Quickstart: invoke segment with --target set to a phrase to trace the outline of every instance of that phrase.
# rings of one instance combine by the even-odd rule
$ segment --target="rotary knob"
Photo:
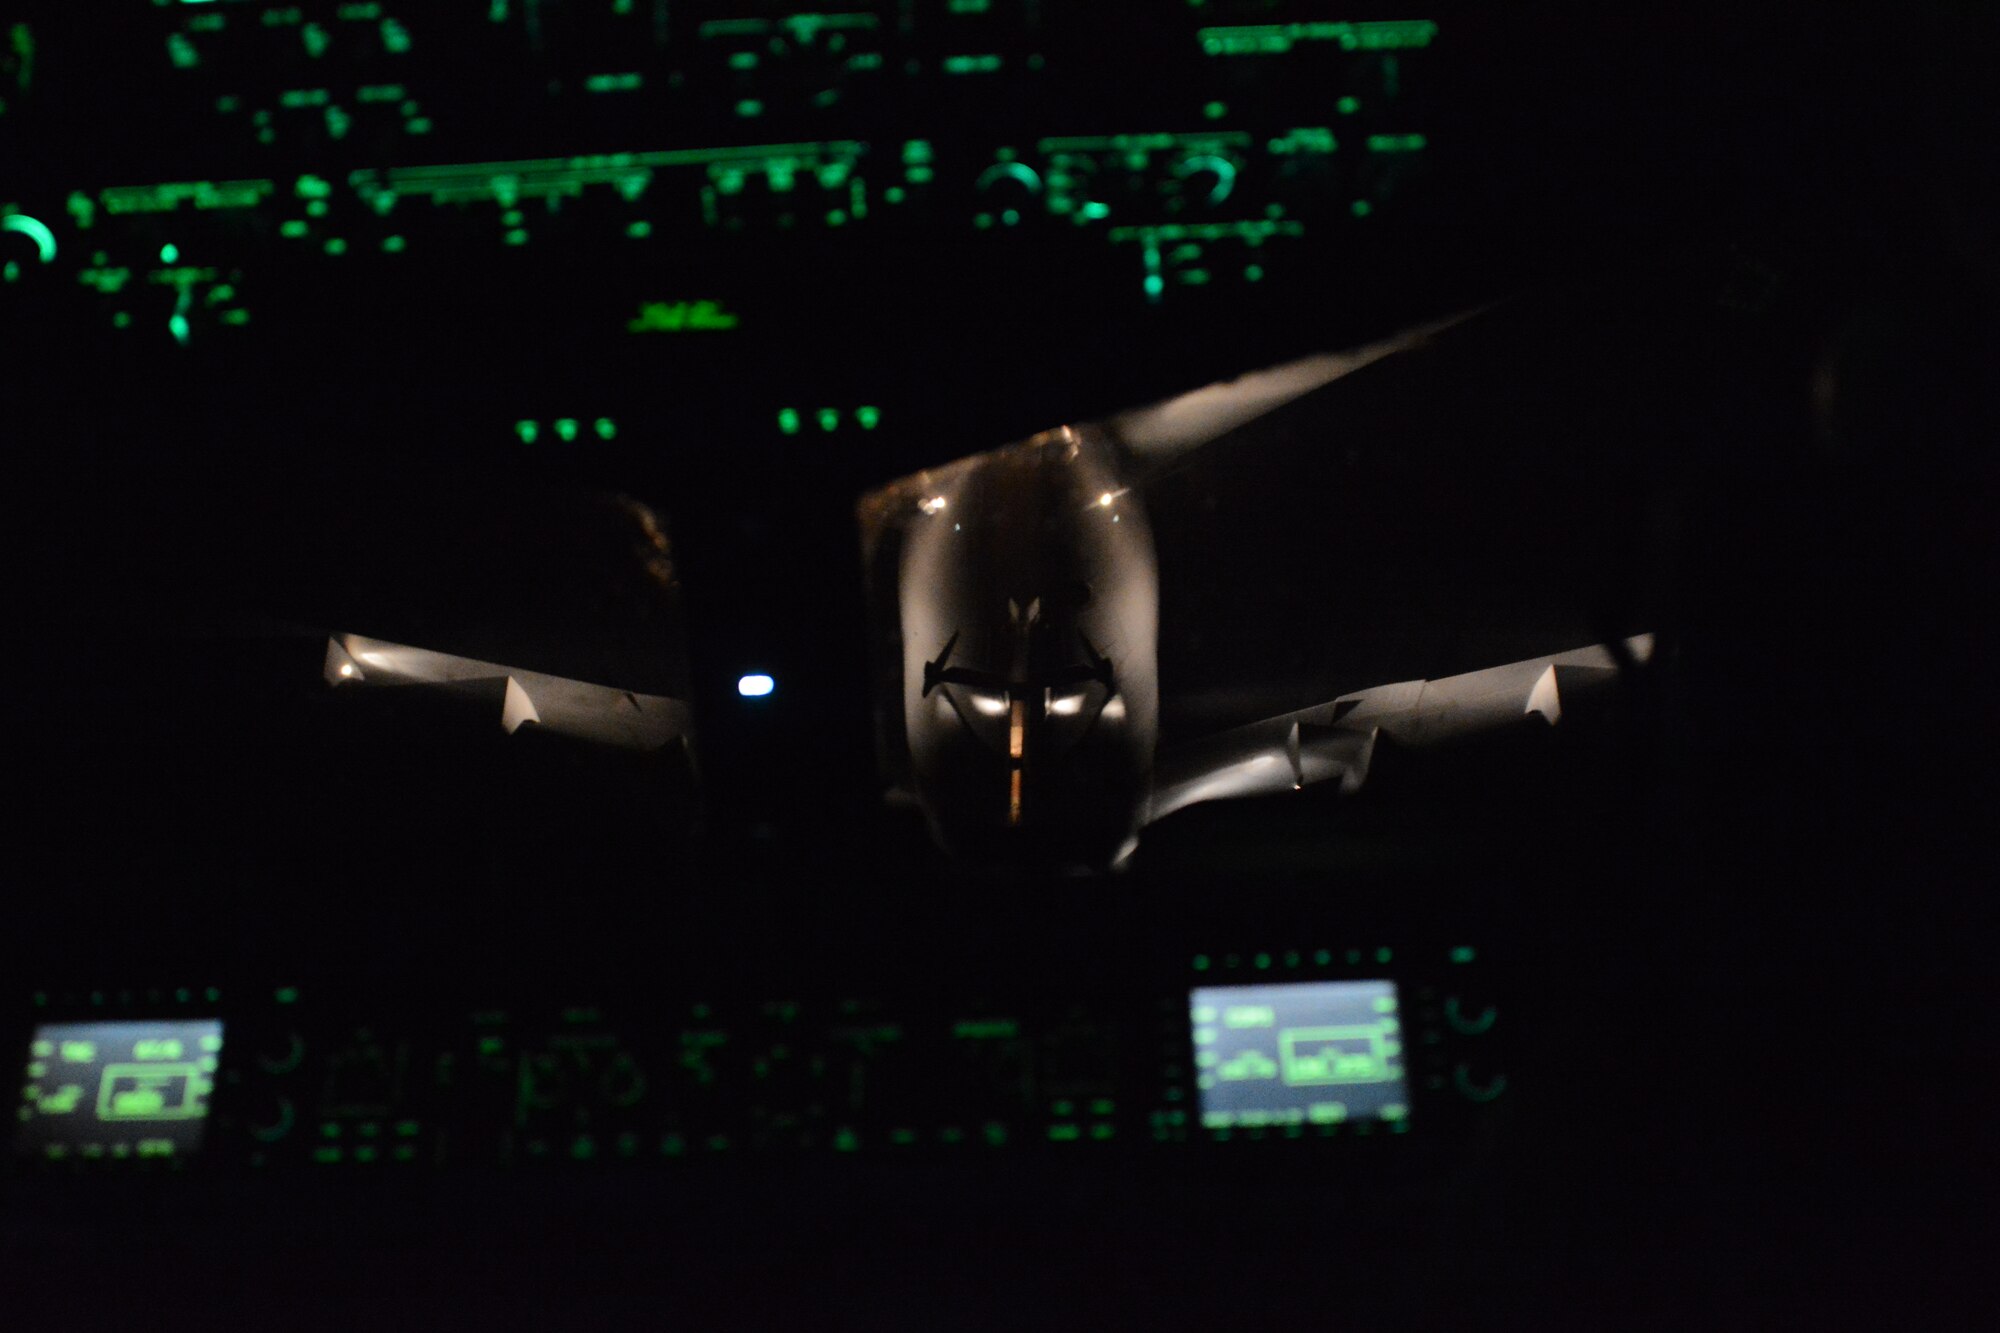
[[[247,1127],[252,1137],[260,1143],[267,1144],[274,1143],[286,1137],[294,1127],[297,1117],[295,1105],[288,1097],[278,1095],[267,1098],[248,1118]]]
[[[1176,163],[1173,169],[1173,177],[1176,184],[1175,198],[1203,207],[1220,206],[1234,192],[1238,171],[1236,164],[1229,158],[1218,153],[1203,152],[1189,156]]]
[[[1479,1036],[1491,1031],[1498,1019],[1497,1007],[1486,997],[1475,994],[1454,994],[1445,999],[1443,1009],[1445,1020],[1453,1032],[1463,1036]]]
[[[1506,1091],[1508,1080],[1503,1072],[1469,1062],[1461,1062],[1455,1066],[1453,1073],[1453,1087],[1460,1095],[1475,1103],[1483,1104],[1493,1102]]]
[[[288,1074],[298,1069],[303,1062],[306,1048],[302,1035],[295,1029],[287,1028],[267,1036],[254,1046],[253,1059],[257,1068],[267,1074],[278,1075]]]
[[[630,1107],[642,1100],[647,1092],[647,1080],[643,1069],[629,1053],[617,1052],[604,1067],[598,1077],[599,1093],[609,1105],[619,1108]]]

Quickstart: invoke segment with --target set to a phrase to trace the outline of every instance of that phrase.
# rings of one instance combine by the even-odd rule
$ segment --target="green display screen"
[[[186,1157],[199,1149],[222,1044],[223,1025],[219,1019],[48,1024],[37,1027],[29,1049],[15,1144],[22,1154],[50,1158]]]
[[[1213,1129],[1300,1124],[1333,1124],[1353,1120],[1401,1121],[1409,1115],[1396,984],[1387,979],[1200,988],[1190,992],[1190,1017],[1203,1126]]]

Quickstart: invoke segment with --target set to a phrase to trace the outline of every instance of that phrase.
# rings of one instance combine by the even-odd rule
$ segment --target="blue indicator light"
[[[746,698],[757,698],[767,696],[773,693],[775,686],[773,678],[766,674],[748,674],[739,678],[737,685],[739,695]]]

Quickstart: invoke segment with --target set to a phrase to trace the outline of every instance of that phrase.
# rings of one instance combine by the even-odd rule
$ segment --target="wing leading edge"
[[[1641,634],[1613,644],[1600,644],[1434,680],[1407,681],[1356,691],[1326,703],[1211,735],[1159,757],[1147,823],[1199,802],[1280,792],[1334,780],[1349,794],[1365,783],[1377,739],[1383,735],[1409,747],[1425,747],[1517,725],[1533,714],[1552,725],[1560,721],[1566,699],[1574,703],[1615,683],[1629,665],[1649,662],[1655,645],[1652,634]]]
[[[656,750],[689,734],[691,713],[687,702],[663,696],[643,694],[345,633],[329,638],[323,674],[330,685],[431,686],[493,696],[502,726],[510,735],[527,723],[576,739],[636,750]]]

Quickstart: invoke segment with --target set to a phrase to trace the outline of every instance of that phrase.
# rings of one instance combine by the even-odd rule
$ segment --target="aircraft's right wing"
[[[1533,716],[1548,726],[1560,722],[1566,702],[1573,706],[1615,684],[1626,669],[1651,661],[1654,636],[1640,635],[1612,644],[1599,644],[1435,680],[1413,680],[1359,690],[1322,704],[1209,736],[1159,757],[1148,823],[1197,802],[1281,792],[1331,780],[1349,794],[1365,783],[1378,738],[1384,736],[1415,749],[1521,724]]]
[[[510,734],[529,723],[550,732],[592,742],[645,751],[656,750],[688,735],[691,713],[686,701],[645,694],[349,634],[329,638],[323,676],[335,687],[426,687],[491,698],[496,722]]]

